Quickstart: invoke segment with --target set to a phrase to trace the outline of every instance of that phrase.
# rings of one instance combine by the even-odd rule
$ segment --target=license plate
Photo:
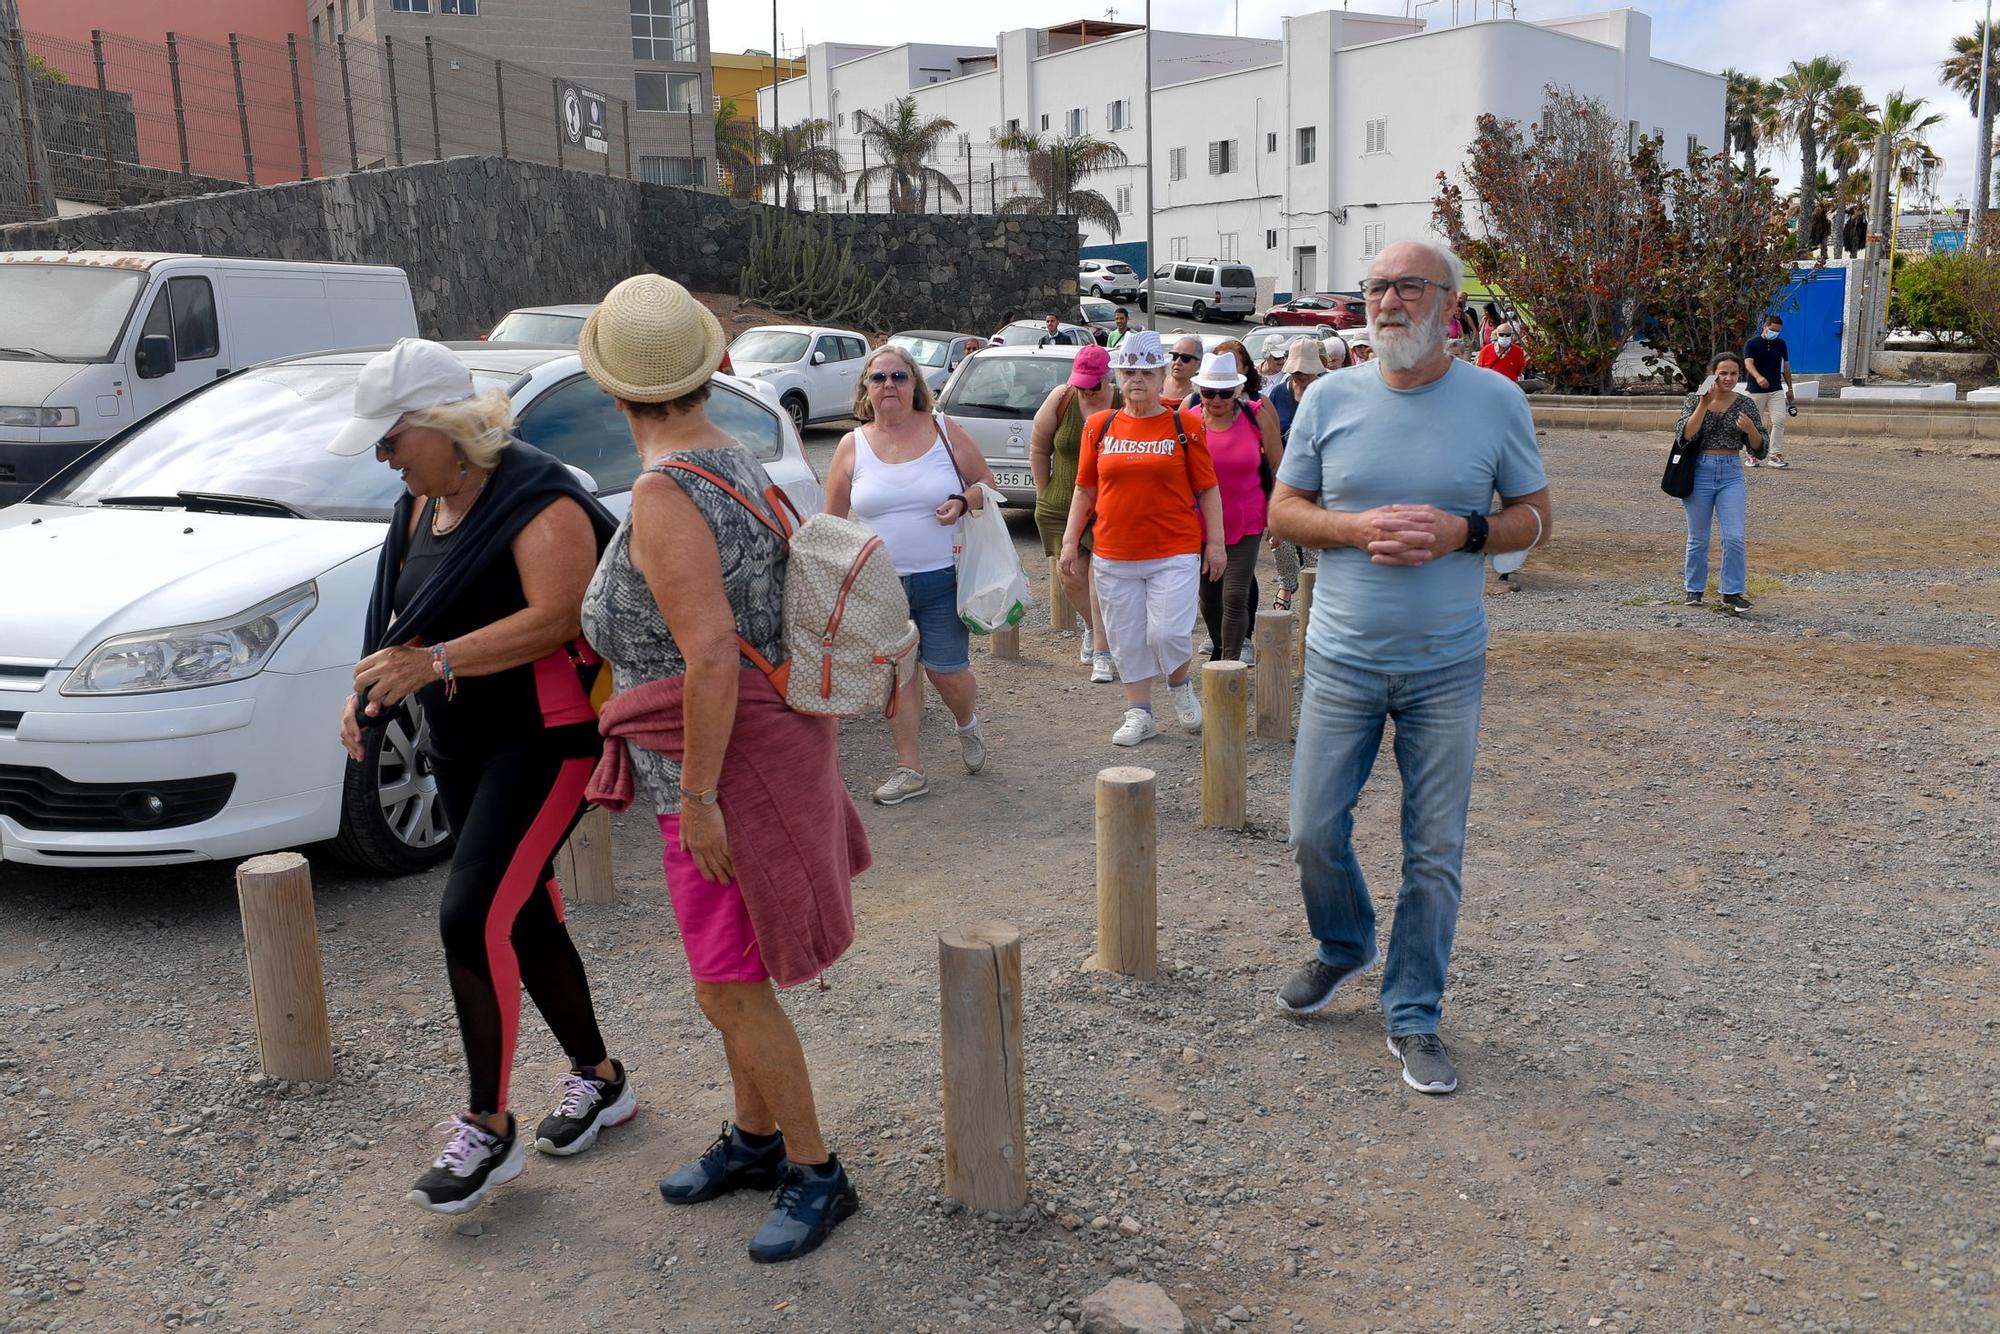
[[[1033,490],[1032,473],[1005,469],[994,469],[994,476],[999,487],[1003,489]]]

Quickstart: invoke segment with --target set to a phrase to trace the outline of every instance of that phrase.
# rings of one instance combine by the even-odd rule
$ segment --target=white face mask
[[[1497,335],[1494,341],[1496,345],[1504,349],[1510,347],[1514,341],[1510,335]]]

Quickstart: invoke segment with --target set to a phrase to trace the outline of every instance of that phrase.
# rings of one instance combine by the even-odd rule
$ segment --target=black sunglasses
[[[1201,398],[1208,399],[1216,399],[1231,398],[1235,396],[1236,392],[1235,388],[1225,389],[1217,389],[1204,387],[1199,390]]]
[[[1191,363],[1200,361],[1200,354],[1184,354],[1176,352],[1170,354],[1172,360],[1178,362],[1187,362]]]
[[[907,370],[895,370],[887,372],[876,371],[870,373],[867,377],[868,382],[877,386],[890,382],[901,384],[907,382],[911,377]]]

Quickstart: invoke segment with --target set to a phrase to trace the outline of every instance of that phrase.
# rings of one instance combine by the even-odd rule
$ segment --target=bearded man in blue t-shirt
[[[1446,322],[1459,301],[1464,269],[1455,254],[1429,241],[1401,241],[1378,254],[1362,287],[1374,336],[1374,361],[1321,376],[1306,393],[1295,415],[1270,508],[1270,528],[1277,538],[1324,551],[1311,608],[1291,801],[1292,834],[1315,955],[1279,990],[1278,1005],[1296,1015],[1324,1009],[1339,986],[1378,962],[1375,911],[1351,842],[1353,811],[1391,718],[1403,788],[1403,874],[1381,990],[1390,1050],[1402,1060],[1404,1081],[1422,1093],[1454,1092],[1458,1074],[1437,1032],[1461,892],[1461,865],[1475,757],[1487,637],[1483,600],[1485,556],[1530,549],[1551,532],[1550,499],[1526,399],[1511,382],[1452,358],[1446,346]]]

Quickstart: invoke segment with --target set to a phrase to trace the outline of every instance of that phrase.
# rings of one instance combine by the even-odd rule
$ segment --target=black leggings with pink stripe
[[[583,812],[583,791],[595,761],[555,737],[571,729],[550,729],[536,745],[505,750],[474,763],[435,760],[440,795],[458,839],[440,909],[441,934],[468,1065],[470,1111],[479,1115],[505,1109],[519,1021],[521,988],[525,988],[574,1065],[594,1065],[607,1058],[583,966],[566,928],[551,861]]]

